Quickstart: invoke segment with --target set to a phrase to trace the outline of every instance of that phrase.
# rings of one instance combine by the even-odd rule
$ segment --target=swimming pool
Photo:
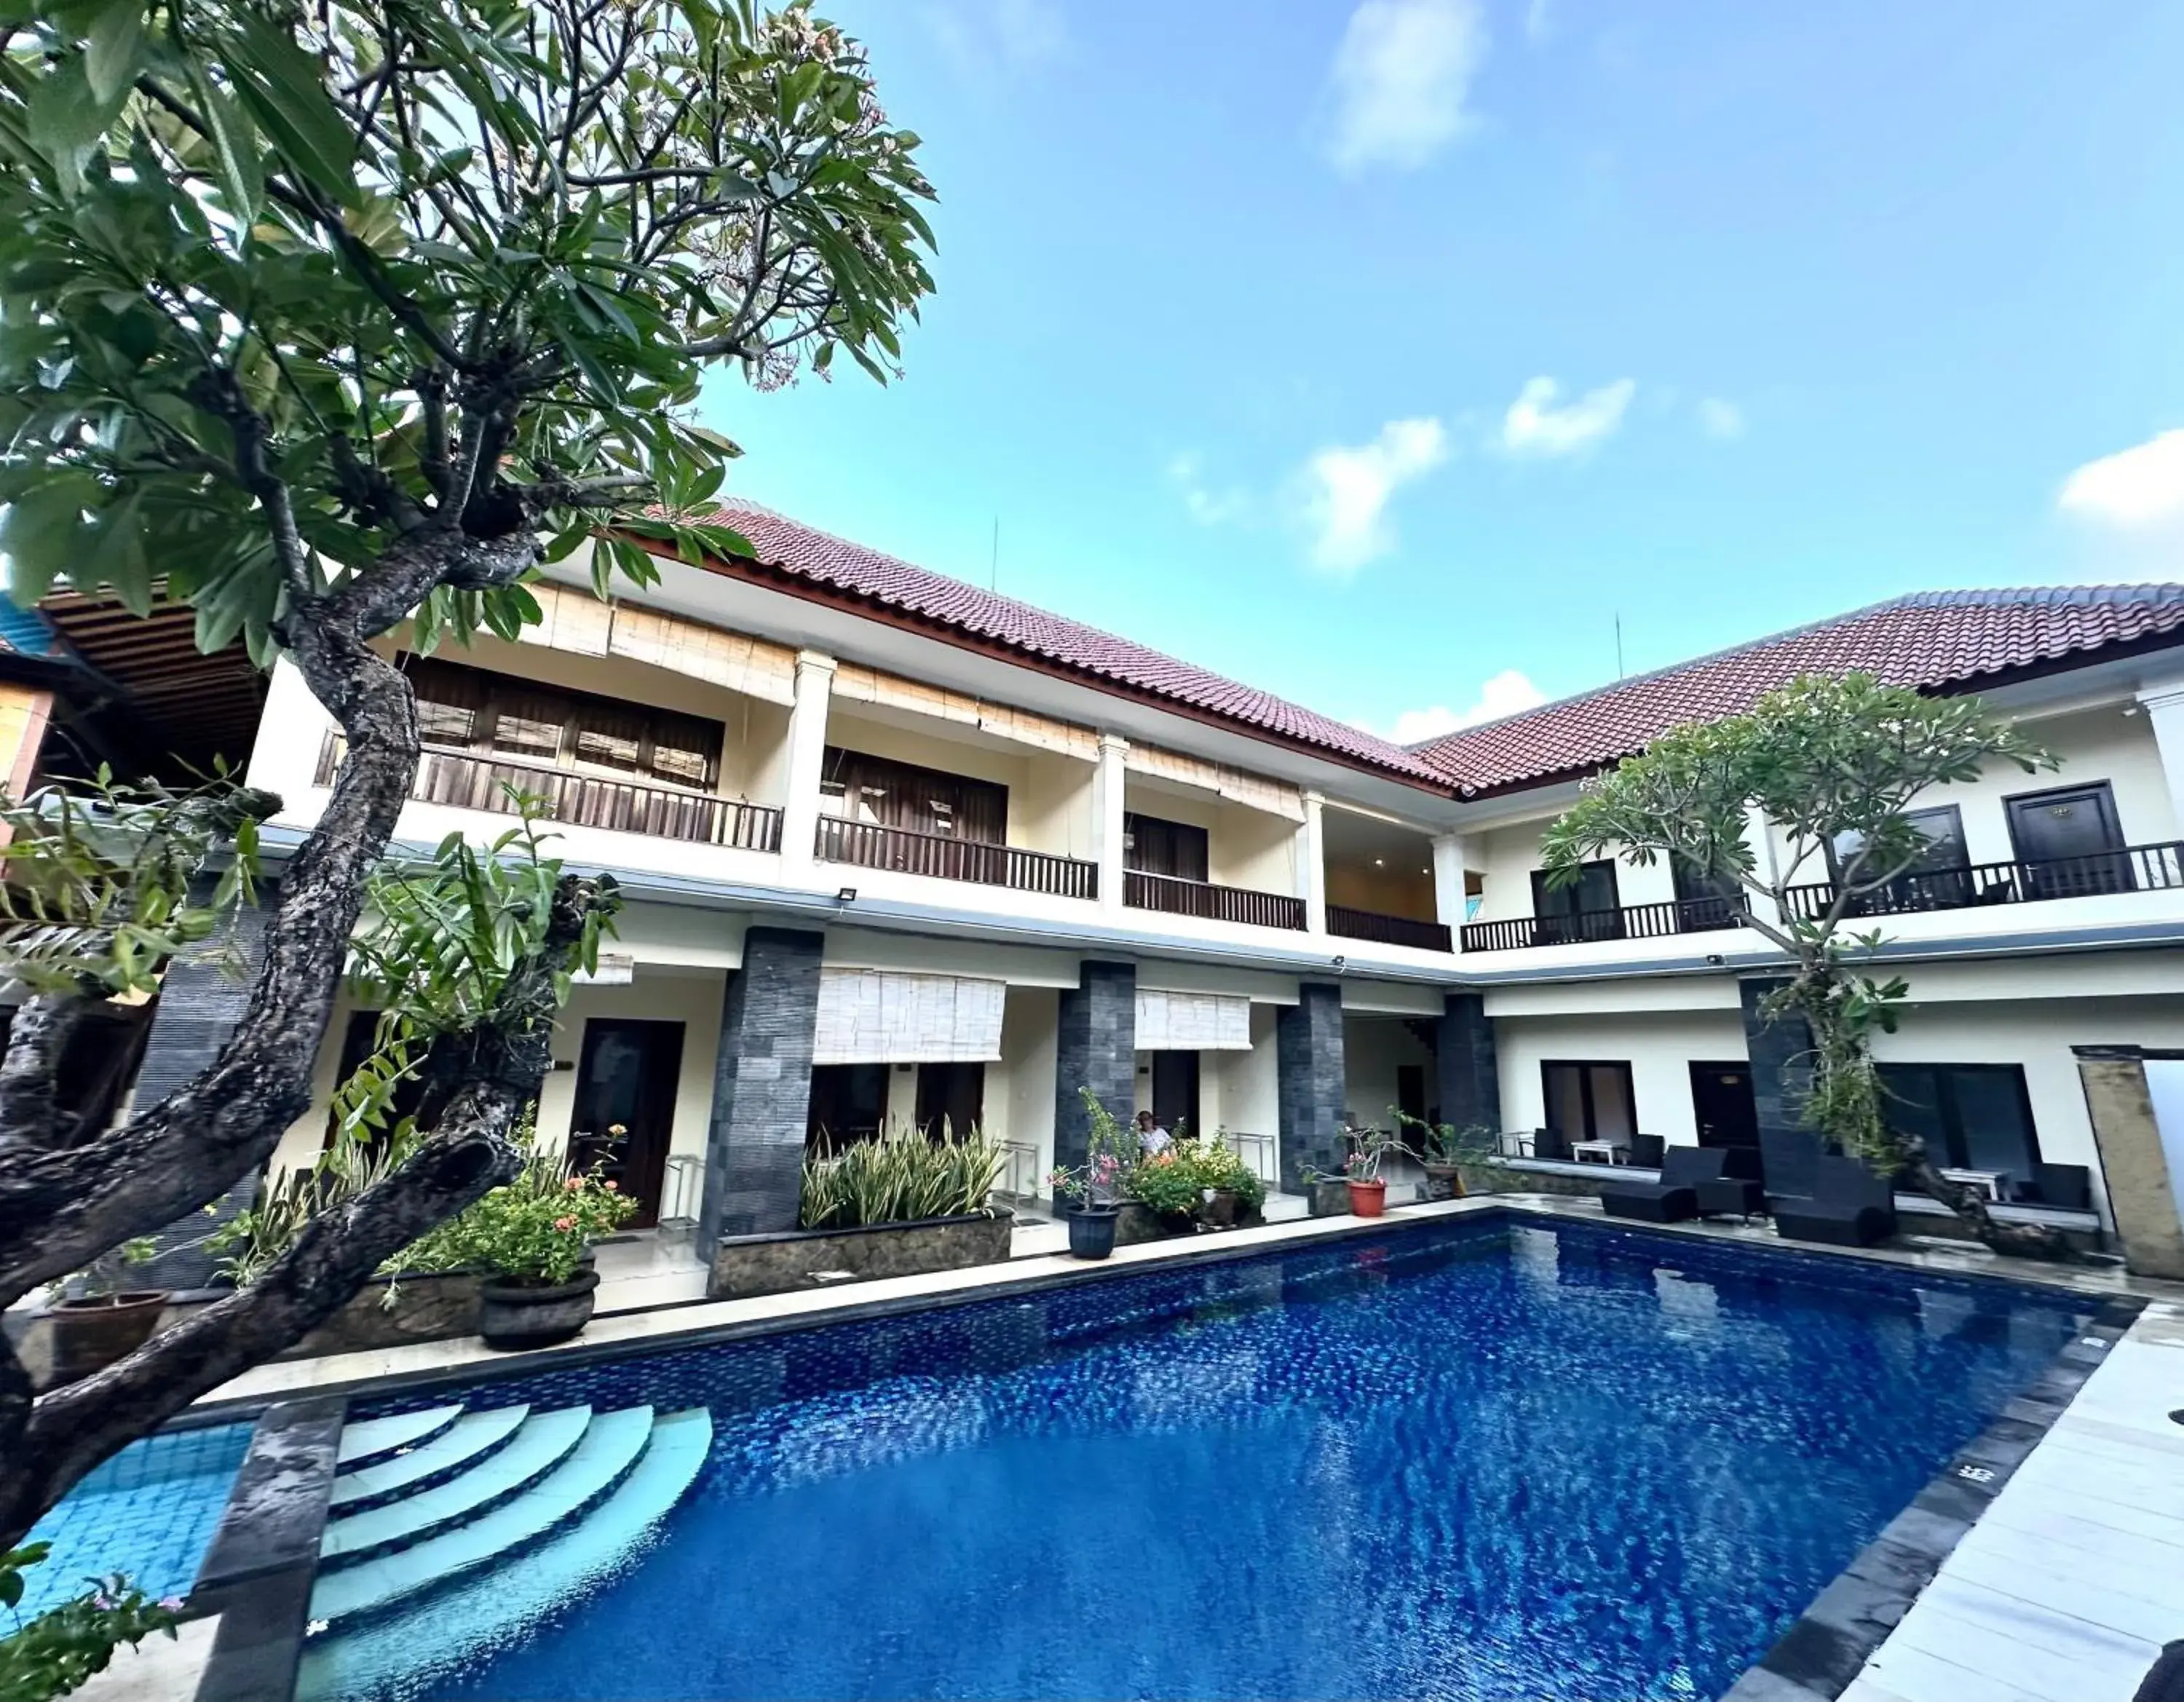
[[[86,1591],[111,1573],[126,1573],[134,1585],[156,1599],[186,1595],[222,1516],[249,1439],[248,1425],[231,1424],[154,1435],[130,1444],[86,1477],[32,1528],[25,1542],[50,1543],[47,1559],[24,1573],[25,1592],[14,1615],[0,1610],[0,1629],[7,1629]]]
[[[495,1387],[478,1399],[710,1409],[714,1439],[697,1481],[639,1555],[509,1631],[440,1596],[310,1649],[302,1695],[610,1702],[726,1698],[1122,1697],[1707,1698],[1725,1688],[1947,1459],[2043,1367],[2077,1326],[2070,1304],[2027,1290],[1586,1226],[1536,1227],[1491,1218],[1321,1248],[575,1370]],[[480,1598],[518,1586],[508,1574],[470,1586]]]

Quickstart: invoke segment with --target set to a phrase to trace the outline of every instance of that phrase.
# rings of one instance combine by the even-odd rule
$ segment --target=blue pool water
[[[0,1610],[0,1631],[87,1590],[94,1581],[119,1571],[155,1599],[187,1594],[220,1518],[249,1439],[249,1426],[239,1424],[157,1435],[131,1444],[87,1476],[33,1528],[25,1542],[51,1543],[48,1558],[25,1573],[25,1594],[14,1617]]]
[[[632,1702],[739,1698],[1220,1698],[1706,1699],[1724,1690],[1943,1462],[2044,1366],[2075,1326],[2065,1304],[2024,1291],[1593,1227],[1536,1228],[1487,1221],[1330,1248],[616,1364],[474,1392],[473,1400],[711,1407],[716,1437],[705,1471],[641,1560],[540,1621],[485,1649],[445,1649],[436,1674],[382,1688],[410,1698]],[[403,1632],[413,1651],[437,1634],[428,1604]]]

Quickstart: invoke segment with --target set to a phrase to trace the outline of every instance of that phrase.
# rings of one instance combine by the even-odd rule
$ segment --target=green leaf
[[[146,44],[145,17],[141,0],[115,0],[103,8],[87,31],[86,66],[93,101],[103,103],[115,99],[136,81]]]
[[[257,149],[257,139],[246,115],[220,90],[214,86],[194,61],[189,64],[189,78],[197,109],[206,123],[229,209],[237,223],[247,227],[255,222],[264,195],[264,175]]]
[[[33,606],[75,565],[85,509],[98,501],[101,494],[94,482],[81,475],[71,473],[51,476],[14,496],[0,521],[0,551],[8,558],[9,592],[20,607]]]
[[[226,58],[242,101],[273,141],[280,154],[314,186],[343,205],[354,205],[360,199],[355,178],[356,137],[326,92],[323,67],[292,40],[254,13],[242,11],[237,32],[227,38]]]

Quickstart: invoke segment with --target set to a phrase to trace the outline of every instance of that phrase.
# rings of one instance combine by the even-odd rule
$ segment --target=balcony
[[[1129,907],[1258,926],[1303,931],[1306,924],[1305,900],[1299,897],[1267,893],[1133,870],[1125,874],[1124,904]]]
[[[1727,899],[1707,897],[1550,916],[1467,924],[1462,931],[1462,950],[1473,953],[1625,939],[1644,939],[1723,930],[1740,926],[1736,908]]]
[[[1854,900],[1845,914],[1856,917],[1914,914],[2081,897],[2184,889],[2184,842],[2169,842],[2062,859],[1993,863],[1908,874]],[[1825,916],[1836,900],[1836,888],[1830,882],[1791,887],[1786,895],[1787,914],[1800,920],[1815,921]]]
[[[1444,953],[1452,951],[1451,931],[1446,924],[1377,913],[1330,903],[1327,908],[1327,926],[1330,934],[1374,943]]]
[[[1096,899],[1098,870],[1094,863],[1000,844],[856,821],[838,816],[822,815],[817,826],[816,855],[820,860],[1006,888],[1050,896]]]
[[[504,814],[515,814],[510,788],[543,801],[544,818],[556,822],[766,853],[780,850],[781,809],[644,782],[629,781],[504,757],[489,758],[427,746],[422,752],[409,796],[415,801]],[[346,749],[340,732],[329,731],[322,747],[314,781],[320,787],[331,785]]]

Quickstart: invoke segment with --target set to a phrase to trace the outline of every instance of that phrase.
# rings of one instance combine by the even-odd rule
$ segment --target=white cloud
[[[1216,488],[1206,482],[1202,459],[1195,452],[1185,451],[1172,457],[1167,467],[1168,479],[1178,492],[1191,518],[1201,526],[1216,526],[1249,517],[1256,505],[1250,492],[1239,485]]]
[[[1509,668],[1494,676],[1483,683],[1478,700],[1461,712],[1443,705],[1401,712],[1395,720],[1390,736],[1396,743],[1409,745],[1439,737],[1462,728],[1499,719],[1538,706],[1546,701],[1545,694],[1521,671]]]
[[[1636,389],[1635,380],[1617,380],[1557,407],[1561,387],[1551,377],[1539,376],[1528,381],[1504,416],[1498,437],[1501,448],[1513,456],[1529,458],[1560,458],[1582,453],[1617,431]]]
[[[1697,416],[1701,428],[1707,436],[1720,441],[1733,441],[1745,436],[1748,423],[1741,408],[1733,402],[1722,398],[1708,397],[1697,403]]]
[[[1458,135],[1468,122],[1464,102],[1486,55],[1489,38],[1482,0],[1362,0],[1351,17],[1330,73],[1335,111],[1328,152],[1335,166],[1347,173],[1381,165],[1406,170],[1424,165]]]
[[[961,80],[983,89],[1004,75],[1047,64],[1063,57],[1070,46],[1061,13],[1055,0],[934,0],[922,8],[925,28]]]
[[[1395,491],[1435,468],[1448,458],[1448,435],[1440,419],[1429,417],[1389,421],[1372,442],[1356,447],[1329,447],[1313,454],[1305,470],[1305,519],[1312,533],[1312,558],[1318,568],[1346,578],[1394,548],[1396,536],[1385,512]]]
[[[2140,531],[2184,522],[2184,428],[2161,431],[2144,442],[2081,465],[2066,478],[2058,496],[2058,506],[2066,513],[2124,531]]]

